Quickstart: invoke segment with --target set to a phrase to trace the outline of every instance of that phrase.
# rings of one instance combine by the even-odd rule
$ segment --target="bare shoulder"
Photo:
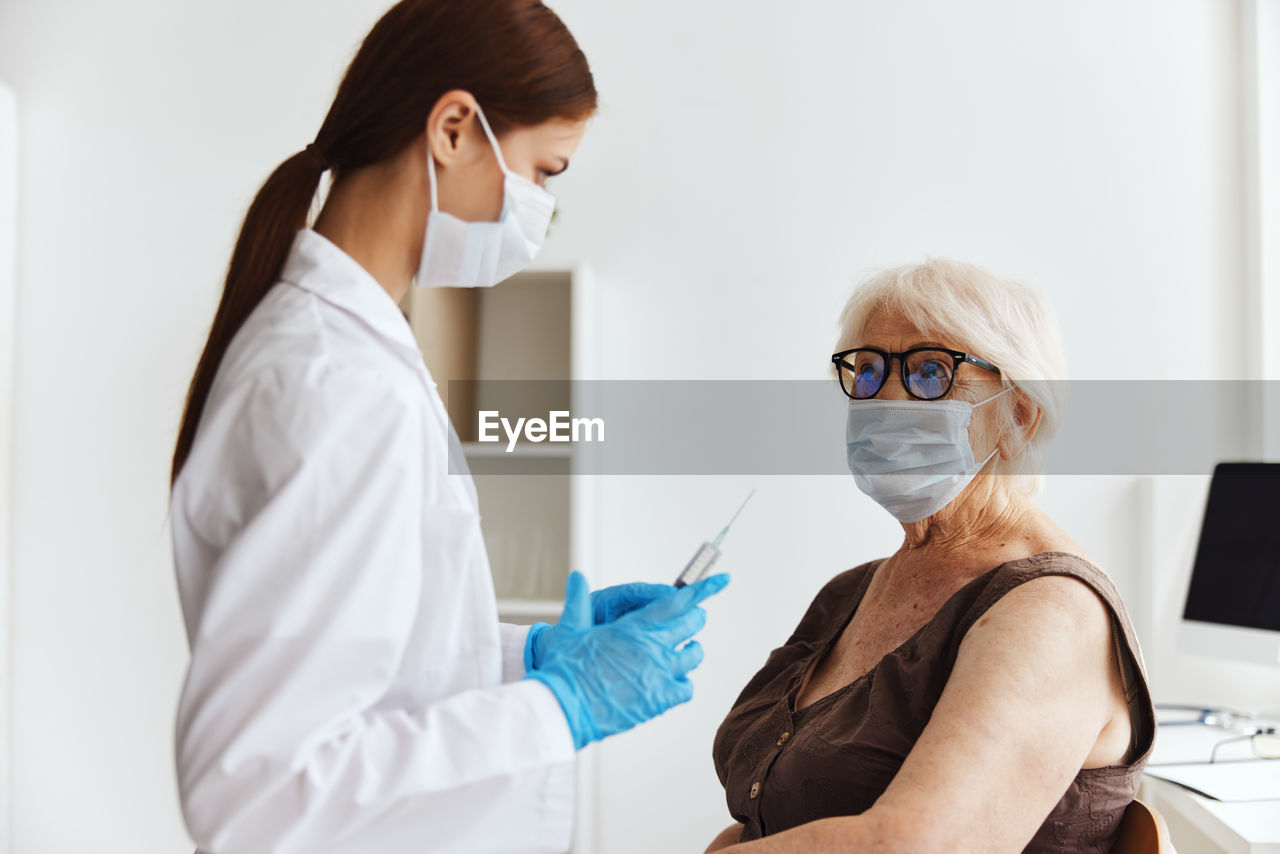
[[[987,616],[1025,612],[1041,617],[1056,615],[1083,620],[1108,616],[1108,606],[1101,596],[1084,579],[1069,575],[1045,575],[1021,583],[1007,592],[987,611]]]
[[[1030,659],[1038,662],[1049,672],[1068,664],[1092,669],[1106,664],[1111,632],[1109,605],[1085,580],[1069,575],[1045,575],[1023,582],[1006,593],[979,618],[966,634],[961,649],[982,647],[986,656],[998,651],[997,660],[1008,662],[1009,658]]]

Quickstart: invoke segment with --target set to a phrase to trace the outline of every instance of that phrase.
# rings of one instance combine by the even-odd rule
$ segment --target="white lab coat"
[[[189,459],[174,487],[171,503],[175,566],[192,658],[177,713],[176,752],[181,801],[189,831],[206,854],[497,852],[560,852],[570,847],[575,749],[564,714],[546,685],[521,678],[526,629],[500,624],[470,475],[448,473],[451,434],[446,414],[408,325],[389,295],[354,260],[316,232],[299,233],[279,282],[245,323],[220,364]]]

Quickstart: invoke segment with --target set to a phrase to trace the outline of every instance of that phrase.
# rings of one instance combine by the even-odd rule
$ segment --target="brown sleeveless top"
[[[1002,564],[965,585],[912,637],[852,683],[796,712],[795,697],[808,668],[835,642],[856,611],[880,560],[843,572],[822,589],[787,644],[775,650],[741,694],[716,735],[713,756],[732,816],[745,825],[740,841],[749,841],[824,817],[859,814],[870,808],[891,782],[928,722],[946,683],[967,630],[1006,593],[1024,582],[1047,575],[1066,575],[1082,580],[1104,600],[1111,611],[1113,638],[1128,701],[1133,735],[1127,764],[1080,771],[1024,851],[1031,852],[1110,852],[1124,811],[1138,791],[1141,774],[1154,741],[1155,718],[1136,636],[1114,584],[1101,570],[1078,556],[1052,551]]]

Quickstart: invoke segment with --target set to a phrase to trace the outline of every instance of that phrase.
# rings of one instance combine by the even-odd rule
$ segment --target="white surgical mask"
[[[954,499],[996,454],[996,449],[980,463],[976,463],[968,434],[974,406],[985,404],[1012,390],[1012,386],[975,405],[959,400],[920,401],[850,400],[846,426],[847,461],[857,487],[903,523],[916,522],[937,512]]]
[[[423,252],[415,280],[416,285],[428,287],[489,287],[522,270],[535,258],[546,236],[555,206],[555,197],[535,183],[508,170],[499,145],[481,109],[477,106],[477,116],[492,147],[504,176],[502,212],[497,222],[468,222],[439,210],[434,162],[429,143],[427,153],[431,208],[427,221]]]

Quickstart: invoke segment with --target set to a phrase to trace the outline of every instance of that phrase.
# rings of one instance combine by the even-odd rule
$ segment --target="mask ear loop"
[[[482,127],[493,149],[500,167],[504,175],[510,174],[496,138],[480,106],[476,104],[476,113]]]
[[[1014,390],[1016,386],[1010,385],[996,394],[973,405],[975,408],[994,400]]]
[[[435,167],[429,139],[427,141],[427,153],[428,175],[430,191],[431,211],[434,213],[439,211],[438,206],[437,188],[436,184]]]
[[[1003,424],[996,438],[995,445],[991,453],[978,467],[978,473],[996,456],[1000,449],[999,440],[1002,438]],[[972,406],[976,407],[994,400],[1014,390],[1015,385],[1010,385],[1000,392]]]

